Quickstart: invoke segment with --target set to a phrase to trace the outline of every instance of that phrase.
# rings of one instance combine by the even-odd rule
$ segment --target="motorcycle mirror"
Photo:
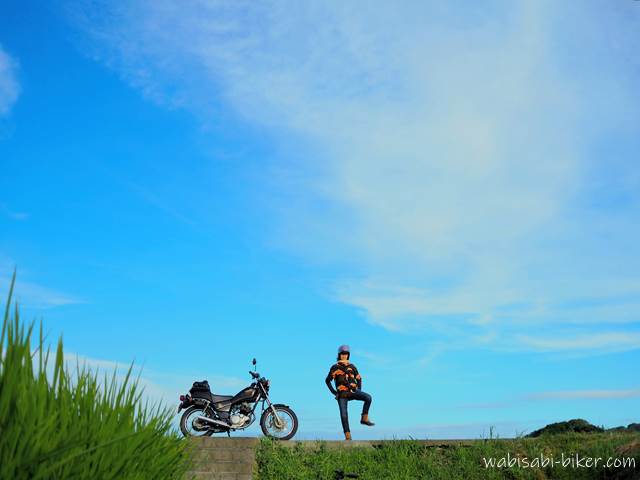
[[[254,366],[254,371],[255,369],[256,363],[257,363],[255,358],[252,359],[252,363]]]

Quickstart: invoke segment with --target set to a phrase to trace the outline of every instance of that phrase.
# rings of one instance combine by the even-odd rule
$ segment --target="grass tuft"
[[[189,444],[181,439],[171,428],[172,412],[160,405],[150,405],[142,402],[142,391],[136,379],[131,380],[132,364],[123,380],[117,379],[115,374],[102,380],[99,374],[79,365],[71,372],[65,363],[62,339],[58,339],[54,360],[50,362],[50,350],[45,348],[41,322],[36,349],[32,345],[33,323],[27,326],[21,321],[17,303],[11,315],[11,303],[15,281],[14,271],[0,333],[0,478],[23,479],[182,479],[190,464]]]

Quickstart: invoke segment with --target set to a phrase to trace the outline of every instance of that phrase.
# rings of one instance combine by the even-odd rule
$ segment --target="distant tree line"
[[[592,424],[583,419],[573,419],[571,420],[549,424],[542,428],[532,432],[526,437],[538,437],[542,435],[548,435],[561,434],[570,432],[587,433],[596,433],[608,431],[617,432],[640,432],[640,423],[632,423],[627,426],[620,426],[607,429],[603,427],[599,427]]]

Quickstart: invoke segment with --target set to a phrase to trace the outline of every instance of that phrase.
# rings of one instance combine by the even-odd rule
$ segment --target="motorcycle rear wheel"
[[[203,407],[195,405],[190,407],[185,411],[180,420],[180,429],[185,437],[198,437],[211,436],[214,432],[214,430],[209,428],[205,425],[199,425],[201,422],[197,420],[197,416],[206,416]]]

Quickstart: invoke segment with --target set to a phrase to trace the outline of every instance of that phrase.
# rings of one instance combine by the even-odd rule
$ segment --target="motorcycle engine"
[[[249,423],[251,419],[251,410],[248,404],[244,403],[234,408],[232,412],[231,411],[230,420],[233,427],[239,428]]]
[[[237,413],[239,414],[234,414],[230,416],[231,424],[235,427],[240,427],[244,425],[248,422],[249,418],[249,417],[243,414]]]

